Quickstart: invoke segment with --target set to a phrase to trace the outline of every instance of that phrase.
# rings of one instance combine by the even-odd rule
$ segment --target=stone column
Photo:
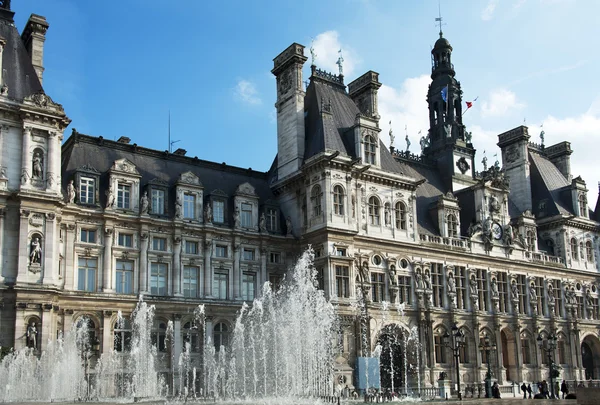
[[[212,246],[212,240],[206,239],[204,243],[204,297],[212,297],[212,268],[211,264]]]
[[[174,245],[173,274],[173,296],[184,296],[181,292],[181,253],[182,243],[181,237],[177,236],[174,239]]]
[[[68,290],[75,290],[77,286],[74,284],[75,278],[75,273],[78,267],[74,261],[74,246],[75,234],[74,232],[76,228],[74,224],[67,224],[65,231],[66,248],[65,259],[65,271],[64,275],[65,283],[65,288]]]
[[[487,364],[482,364],[482,352],[479,348],[480,340],[480,324],[477,316],[473,314],[473,331],[472,329],[474,343],[475,355],[476,365],[475,363],[474,382],[482,383],[481,374],[481,368],[484,367],[487,369]]]
[[[148,233],[142,232],[140,235],[141,242],[139,266],[139,292],[142,294],[146,294],[148,291],[148,258],[147,254],[149,241]]]
[[[213,328],[213,317],[206,316],[205,321],[205,344],[208,344],[210,338],[210,344],[214,345]]]
[[[175,363],[171,366],[174,371],[175,369],[175,365],[178,364],[179,358],[183,350],[183,342],[181,330],[181,314],[174,314],[173,333],[173,337],[174,343],[172,347],[173,348],[173,352],[172,361]]]
[[[237,241],[234,241],[234,246],[233,269],[233,299],[236,300],[240,299],[240,282],[241,278],[240,269],[240,252],[241,248]]]
[[[29,243],[28,236],[29,225],[28,223],[31,212],[29,210],[25,210],[21,209],[20,212],[19,245],[18,270],[17,281],[22,282],[26,281],[26,279],[29,273],[28,269],[29,265]]]
[[[264,284],[268,281],[267,264],[267,249],[263,247],[260,250],[260,254],[261,262],[259,282],[257,295],[260,296],[262,295],[262,291]]]
[[[46,218],[44,244],[43,256],[44,256],[43,284],[54,284],[57,280],[57,275],[55,269],[57,265],[57,260],[55,260],[55,252],[57,249],[56,236],[56,223],[55,219],[56,217],[55,213],[47,213]]]
[[[113,229],[106,227],[104,231],[104,245],[103,266],[102,291],[107,292],[114,292],[112,284],[112,241]]]
[[[38,349],[41,353],[47,349],[49,339],[50,340],[55,340],[57,336],[52,333],[55,328],[53,328],[54,319],[52,309],[52,304],[42,304],[41,323],[41,338],[37,343]]]
[[[32,162],[30,151],[29,152],[31,141],[31,132],[32,128],[28,126],[23,128],[22,156],[21,182],[21,187],[27,185],[31,175],[30,170]]]
[[[8,145],[4,145],[5,133],[9,133],[8,132],[9,127],[6,125],[0,125],[0,150],[6,150],[7,146]],[[0,153],[0,178],[2,178],[2,168],[5,167],[1,151]],[[0,42],[0,72],[2,71],[1,68],[2,63],[1,58],[2,47],[1,44],[1,39]],[[0,80],[2,80],[2,77],[0,77]]]
[[[4,245],[4,227],[5,209],[0,208],[0,247]],[[0,269],[0,282],[2,285],[6,281],[10,282],[14,282],[13,278],[7,272],[7,267],[3,265]],[[4,264],[3,255],[3,250],[4,249],[0,248],[0,264]],[[0,142],[1,145],[1,139]]]
[[[516,378],[512,378],[517,381],[523,381],[523,367],[522,348],[521,337],[520,326],[517,319],[514,330],[515,349],[516,365],[516,369],[517,373]],[[514,316],[517,318],[517,315]]]
[[[494,334],[495,336],[497,349],[496,352],[497,375],[496,376],[499,384],[502,385],[504,382],[504,374],[502,373],[503,369],[503,351],[501,335],[500,326],[499,322],[494,324]]]
[[[102,353],[104,354],[111,353],[113,347],[112,347],[114,339],[113,337],[111,324],[112,316],[112,311],[103,311],[102,336]]]
[[[57,180],[56,163],[58,159],[57,152],[57,147],[56,143],[57,137],[57,133],[53,131],[49,131],[47,140],[48,144],[47,162],[46,171],[46,191],[51,192],[55,189],[56,184]]]

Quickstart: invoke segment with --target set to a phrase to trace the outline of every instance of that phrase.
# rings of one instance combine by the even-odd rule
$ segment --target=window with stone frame
[[[535,232],[531,230],[527,230],[526,233],[527,249],[530,251],[535,251],[536,249],[536,241]]]
[[[114,331],[114,340],[113,342],[115,351],[120,353],[123,352],[129,352],[131,349],[132,337],[133,333],[131,323],[128,316],[124,316],[116,321],[113,331]]]
[[[131,209],[131,184],[128,183],[118,182],[117,189],[117,196],[116,207],[120,209]]]
[[[469,349],[469,343],[470,339],[468,337],[467,339],[468,333],[468,332],[464,330],[462,331],[465,336],[464,343],[460,346],[459,351],[459,362],[462,364],[469,364],[470,362]]]
[[[556,279],[549,281],[552,283],[553,287],[553,291],[555,298],[555,315],[561,318],[564,318],[563,304],[563,294],[561,286],[561,281]]]
[[[162,237],[153,237],[152,240],[152,250],[157,251],[166,251],[167,249],[167,242],[166,238]]]
[[[594,260],[594,255],[592,242],[588,240],[588,241],[585,242],[586,256],[587,262],[588,262],[592,263]]]
[[[379,226],[381,222],[380,220],[381,210],[381,204],[379,200],[376,196],[371,196],[368,202],[369,220],[369,224],[373,226]]]
[[[167,264],[163,263],[155,262],[151,263],[150,282],[150,291],[151,295],[163,296],[167,296],[167,281],[168,269]]]
[[[320,290],[324,290],[325,286],[324,277],[324,268],[322,267],[318,267],[316,271],[316,278],[317,288]]]
[[[456,216],[453,214],[449,214],[447,217],[448,237],[452,238],[456,238],[459,236],[458,233],[458,224]]]
[[[321,187],[318,185],[314,185],[311,191],[312,214],[313,217],[318,217],[321,215],[322,211],[322,194]]]
[[[255,249],[249,248],[244,248],[242,252],[242,260],[247,261],[254,261],[255,259]]]
[[[213,216],[212,221],[215,223],[221,224],[225,222],[226,213],[226,209],[225,198],[219,197],[211,197],[212,215]]]
[[[183,219],[189,219],[196,220],[196,195],[189,193],[183,193]]]
[[[456,288],[456,293],[457,309],[466,310],[468,307],[469,298],[468,293],[468,284],[466,268],[464,267],[455,267],[454,272],[454,276]]]
[[[567,358],[566,341],[563,335],[559,335],[558,337],[557,346],[557,355],[556,362],[559,364],[567,364],[568,362]]]
[[[407,222],[406,218],[407,214],[407,207],[405,203],[401,201],[400,201],[395,204],[395,217],[396,229],[405,230],[407,229]]]
[[[342,186],[340,185],[335,185],[333,191],[333,198],[334,214],[342,216],[345,215],[344,202],[344,190]]]
[[[577,297],[576,295],[577,307],[577,316],[578,318],[582,318],[585,316],[584,307],[584,297],[580,295],[578,295]]]
[[[134,262],[127,260],[116,260],[116,292],[119,294],[133,294],[133,290]]]
[[[223,258],[227,258],[228,256],[228,247],[225,245],[216,245],[215,248],[215,256],[218,257]]]
[[[377,146],[374,137],[370,135],[364,136],[364,164],[368,164],[372,165],[376,164],[376,148]]]
[[[434,344],[435,362],[439,364],[443,364],[447,363],[446,348],[443,342],[443,333],[437,333],[434,337]]]
[[[118,234],[117,241],[117,245],[123,247],[133,247],[133,235],[129,233],[125,233],[119,232]]]
[[[588,217],[587,208],[587,200],[585,194],[581,193],[578,197],[579,215],[583,217]]]
[[[371,294],[372,302],[381,302],[385,300],[385,276],[383,273],[375,272],[371,272]]]
[[[444,294],[444,289],[443,264],[437,263],[431,263],[431,276],[432,294],[433,306],[441,308],[445,305],[443,300]]]
[[[490,340],[490,345],[494,345],[495,341],[494,335],[490,333],[486,333],[482,336],[480,336],[479,345],[479,349],[481,354],[481,358],[482,364],[488,364],[489,361],[493,368],[494,363],[495,353],[493,350],[485,350],[484,345],[485,335],[489,336]]]
[[[203,341],[201,332],[198,327],[191,322],[186,322],[182,328],[182,347],[185,352],[187,344],[189,344],[191,354],[192,353],[199,353],[202,349],[203,345]]]
[[[486,312],[489,310],[488,303],[488,295],[489,295],[487,279],[487,271],[484,269],[477,269],[476,274],[477,283],[478,287],[478,300],[479,310]]]
[[[578,244],[576,239],[575,238],[571,238],[570,243],[570,248],[573,261],[574,260],[578,260]]]
[[[221,347],[227,347],[229,343],[229,337],[230,333],[229,328],[226,323],[220,322],[214,326],[213,333],[213,339],[216,351],[219,352]]]
[[[399,294],[399,299],[401,303],[405,303],[407,305],[413,305],[412,294],[412,277],[408,276],[398,276]]]
[[[266,215],[265,215],[267,230],[270,232],[277,232],[279,229],[279,220],[278,222],[279,217],[279,213],[277,209],[268,207],[266,209]]]
[[[533,357],[531,352],[532,348],[531,340],[529,336],[522,336],[521,339],[521,344],[522,358],[523,364],[533,364],[532,359]]]
[[[336,278],[336,296],[340,298],[350,298],[350,285],[349,266],[337,265],[335,266]]]
[[[198,287],[199,269],[197,266],[183,265],[183,293],[184,297],[195,298],[198,296]]]
[[[588,319],[598,320],[598,306],[599,302],[597,297],[592,297],[591,301],[592,305],[590,308],[588,305]]]
[[[535,289],[537,296],[537,313],[541,315],[543,315],[546,307],[546,295],[544,291],[544,281],[542,277],[536,277],[534,281],[535,285]]]
[[[509,308],[509,301],[508,282],[508,278],[507,273],[503,272],[497,272],[497,283],[499,295],[499,311],[502,313],[507,313]]]
[[[167,322],[158,319],[154,321],[153,326],[151,333],[151,340],[153,345],[159,353],[164,353],[168,352],[169,347],[167,337]]]
[[[242,290],[241,292],[243,301],[253,301],[255,297],[255,294],[257,282],[257,276],[255,272],[243,272],[242,277]]]
[[[283,281],[283,275],[274,273],[270,273],[269,276],[269,283],[271,287],[272,291],[276,291],[280,289],[282,281]]]
[[[96,203],[96,186],[97,182],[96,178],[81,175],[79,178],[79,196],[78,200],[79,204],[92,205]]]
[[[151,188],[151,213],[157,215],[165,215],[165,199],[166,194],[164,190],[156,188]]]
[[[213,294],[215,298],[224,300],[228,298],[229,272],[227,269],[218,268],[220,269],[215,269],[213,281]]]
[[[80,231],[80,242],[85,243],[95,244],[96,242],[97,229],[86,229],[82,228]]]
[[[270,252],[269,255],[269,262],[275,264],[280,264],[281,262],[281,253],[279,252]]]
[[[252,208],[253,208],[252,204],[248,203],[241,203],[241,227],[246,228],[253,228],[254,226],[252,219]]]
[[[78,260],[78,290],[81,291],[92,292],[96,292],[97,286],[98,264],[98,258],[92,258],[80,257]]]
[[[184,249],[185,254],[196,255],[198,254],[199,250],[199,243],[196,241],[189,240],[185,240],[185,251]]]
[[[527,314],[528,310],[526,298],[529,294],[527,282],[525,275],[517,275],[516,279],[519,295],[519,314]]]

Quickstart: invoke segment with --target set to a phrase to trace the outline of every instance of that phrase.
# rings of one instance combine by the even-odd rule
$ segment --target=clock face
[[[498,240],[502,238],[502,235],[503,233],[501,225],[497,223],[493,223],[491,230],[492,230],[492,235],[494,239]]]

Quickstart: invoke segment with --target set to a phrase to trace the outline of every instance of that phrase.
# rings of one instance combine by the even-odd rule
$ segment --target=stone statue
[[[292,236],[293,228],[291,218],[288,216],[286,219],[286,226],[287,232],[286,236]]]
[[[72,180],[70,180],[67,186],[67,202],[71,204],[74,203],[76,196],[76,191],[74,185],[74,181]]]
[[[176,197],[175,206],[175,217],[178,219],[182,218],[182,205],[181,200],[179,196]]]
[[[33,157],[33,162],[32,160],[33,167],[32,174],[34,178],[42,179],[43,177],[43,166],[42,155],[38,152],[36,152]]]
[[[344,60],[342,55],[342,51],[341,49],[338,51],[339,57],[336,63],[338,65],[339,69],[339,75],[342,76],[343,76],[343,64]]]
[[[590,289],[589,288],[586,290],[586,294],[585,296],[586,300],[586,304],[588,308],[588,312],[591,312],[594,304],[593,297],[592,297]]]
[[[31,322],[27,328],[26,333],[26,343],[27,347],[35,349],[37,348],[37,330],[34,322]]]
[[[484,243],[491,243],[492,241],[492,219],[488,216],[483,223],[482,231],[483,235],[483,239]]]
[[[140,200],[140,214],[143,215],[148,214],[149,206],[149,200],[147,195],[147,191],[144,191],[144,192]]]
[[[540,133],[541,145],[544,146],[545,135],[545,131],[543,129]]]
[[[470,292],[471,296],[477,296],[478,294],[478,290],[477,281],[474,275],[472,275],[470,279],[470,286],[469,284]]]
[[[506,224],[503,228],[503,240],[504,244],[508,246],[512,246],[514,243],[514,232],[513,228],[511,224]]]
[[[469,226],[467,232],[470,237],[474,236],[476,233],[482,231],[482,224],[479,222],[474,222],[473,220]]]
[[[359,258],[355,259],[355,265],[358,271],[358,273],[361,283],[364,283],[369,282],[369,269],[368,264],[366,261],[362,263],[362,266],[360,263]]]
[[[518,301],[519,299],[519,295],[518,286],[516,282],[516,281],[513,280],[511,284],[511,299],[514,301]]]
[[[393,264],[389,269],[388,275],[390,279],[391,285],[396,285],[397,283],[397,273],[396,268]]]
[[[472,141],[472,132],[466,132],[465,137],[466,144],[467,143],[471,143]]]
[[[234,222],[234,228],[240,228],[241,224],[240,219],[240,212],[239,207],[236,206],[233,216]]]
[[[553,286],[550,284],[548,284],[548,293],[547,291],[548,299],[548,304],[552,306],[554,306],[555,302],[555,296]]]
[[[390,207],[387,203],[384,208],[384,217],[385,225],[388,226],[390,225],[390,220],[391,222],[390,215]]]
[[[535,288],[535,284],[531,283],[530,286],[529,290],[530,298],[530,302],[533,306],[534,305],[537,303],[537,293]]]
[[[426,290],[431,290],[432,288],[431,280],[430,275],[428,271],[425,271],[424,280],[424,286]]]
[[[456,283],[454,277],[452,273],[449,273],[448,278],[447,285],[448,283],[448,292],[451,293],[456,293]]]
[[[259,226],[260,232],[267,232],[266,219],[264,212],[261,215],[259,222]]]
[[[416,288],[422,290],[424,289],[424,285],[421,272],[419,271],[417,271],[415,275],[416,283]]]
[[[351,198],[352,212],[352,218],[355,218],[356,210],[356,197],[354,193],[353,193]]]
[[[311,58],[311,64],[312,66],[316,66],[316,63],[317,55],[314,48],[312,42],[311,44],[310,50]]]
[[[390,143],[390,147],[393,147],[395,139],[395,135],[394,137],[392,127],[392,122],[390,119],[389,123],[390,127],[389,132]]]
[[[483,167],[483,171],[486,171],[487,169],[487,158],[484,154],[482,161]]]
[[[491,289],[492,297],[494,298],[499,297],[499,292],[496,278],[492,278],[491,285]]]
[[[212,209],[210,203],[207,203],[205,209],[204,214],[204,218],[206,223],[212,223],[213,218],[212,213]]]
[[[106,206],[105,208],[108,209],[114,208],[115,198],[114,193],[112,187],[112,185],[109,185],[108,189],[106,192],[107,199]]]
[[[411,144],[410,140],[408,136],[408,133],[405,138],[406,144],[406,152],[410,152],[409,151]]]
[[[498,199],[495,195],[491,195],[490,200],[490,212],[492,215],[496,213],[500,213],[501,209],[501,205],[499,200]]]
[[[42,250],[39,237],[36,237],[32,239],[29,258],[30,256],[30,264],[36,264],[41,265],[42,251]]]
[[[422,136],[420,140],[421,151],[423,152],[425,148],[429,146],[428,143],[427,138],[424,136]]]
[[[7,177],[7,168],[3,166],[0,166],[0,179],[6,179]]]

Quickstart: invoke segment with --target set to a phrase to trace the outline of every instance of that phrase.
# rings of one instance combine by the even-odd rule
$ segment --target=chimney
[[[31,14],[27,23],[21,35],[21,38],[31,58],[31,61],[39,79],[40,83],[42,83],[44,69],[43,64],[43,59],[44,45],[46,32],[49,26],[45,17],[34,14]]]
[[[117,141],[117,143],[128,144],[129,144],[131,140],[130,138],[125,136],[121,136]]]
[[[501,148],[502,158],[502,165],[509,180],[511,198],[521,213],[527,210],[532,210],[532,200],[530,174],[529,151],[529,139],[528,128],[524,126],[520,126],[497,136],[500,141],[496,144]]]
[[[568,141],[564,141],[555,145],[544,148],[544,153],[549,160],[556,166],[568,181],[572,180],[571,168],[570,163],[570,155],[572,154],[572,150]]]
[[[271,72],[276,76],[277,90],[277,100],[275,104],[277,111],[278,167],[278,179],[282,179],[297,172],[303,163],[305,147],[304,102],[305,93],[303,89],[302,74],[302,67],[308,58],[304,54],[304,46],[294,43],[274,59],[274,67]]]
[[[349,95],[359,109],[362,115],[379,120],[377,94],[377,92],[381,85],[378,79],[379,74],[373,71],[368,71],[357,79],[348,84]]]
[[[185,156],[187,152],[188,151],[182,148],[178,148],[173,154],[179,156]]]

